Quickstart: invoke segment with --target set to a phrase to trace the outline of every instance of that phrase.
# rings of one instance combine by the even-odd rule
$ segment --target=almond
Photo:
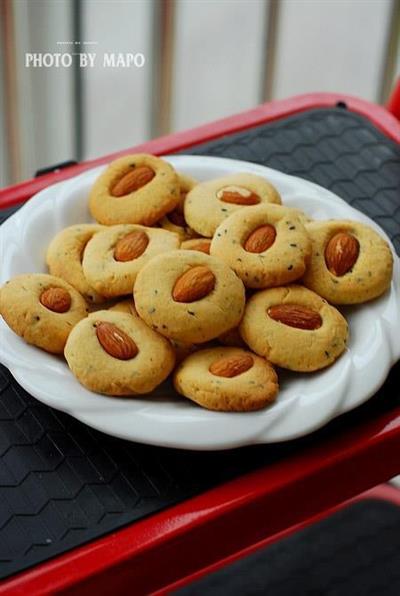
[[[143,254],[146,249],[149,242],[149,239],[146,233],[142,231],[133,231],[122,238],[115,244],[114,255],[115,260],[123,262],[130,261],[137,258]]]
[[[167,218],[175,225],[180,227],[184,227],[187,225],[185,219],[184,215],[181,209],[177,208],[171,212],[167,214]]]
[[[325,261],[328,269],[334,276],[342,276],[348,272],[354,265],[358,257],[360,248],[358,240],[350,234],[345,232],[335,234],[326,245],[325,252]]]
[[[190,303],[201,299],[211,293],[215,285],[215,276],[207,266],[195,266],[187,271],[179,277],[175,283],[172,293],[173,300],[177,302]]]
[[[256,194],[249,190],[243,187],[237,186],[228,186],[221,189],[217,192],[217,198],[224,202],[233,204],[242,205],[254,205],[260,203],[260,197]]]
[[[138,348],[134,341],[123,331],[113,324],[108,322],[101,322],[96,325],[96,334],[99,342],[105,351],[112,357],[122,360],[128,360],[134,358],[138,353]]]
[[[113,187],[111,191],[112,196],[119,197],[129,194],[141,188],[153,179],[155,173],[149,166],[139,166],[129,171],[120,178]]]
[[[279,304],[270,307],[268,310],[268,315],[274,320],[289,326],[306,330],[315,330],[322,326],[322,319],[318,312],[301,305],[291,304]]]
[[[192,243],[189,250],[193,250],[205,253],[206,254],[210,254],[210,250],[211,240],[205,239],[199,239],[199,240]]]
[[[235,377],[247,371],[253,366],[254,362],[253,358],[248,354],[241,354],[243,355],[223,357],[213,362],[209,368],[209,370],[213,375],[221,377],[230,378]]]
[[[248,237],[244,245],[244,249],[248,252],[255,253],[260,253],[265,251],[272,246],[275,240],[276,236],[276,232],[275,227],[269,224],[261,226],[252,232]]]
[[[57,313],[63,313],[67,312],[70,308],[71,304],[71,297],[68,291],[63,288],[57,287],[45,289],[41,294],[40,299],[41,304],[50,310]]]

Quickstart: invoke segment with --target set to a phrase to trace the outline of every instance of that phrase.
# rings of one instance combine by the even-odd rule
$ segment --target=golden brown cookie
[[[240,174],[234,174],[196,185],[187,195],[184,206],[185,218],[190,227],[200,235],[206,237],[212,237],[218,226],[230,215],[246,206],[251,206],[268,203],[281,203],[281,199],[277,190],[264,178],[253,174],[244,173]]]
[[[123,296],[132,293],[133,285],[137,275],[143,266],[151,260],[155,255],[172,250],[177,249],[179,245],[179,239],[176,234],[157,228],[150,228],[142,226],[125,224],[126,225],[113,226],[95,235],[87,244],[82,264],[85,276],[91,286],[95,288],[97,292],[107,297]]]
[[[239,332],[239,328],[236,327],[222,334],[218,337],[218,341],[222,344],[229,347],[239,347],[245,349],[247,347]]]
[[[306,228],[312,242],[312,258],[303,280],[305,286],[321,295],[333,304],[352,304],[361,303],[376,298],[385,292],[389,287],[391,282],[393,269],[393,255],[388,243],[375,230],[364,224],[348,220],[331,220],[327,221],[316,221],[307,225]]]
[[[170,342],[174,349],[176,358],[176,364],[180,363],[183,360],[189,355],[200,349],[204,347],[204,344],[200,344],[187,343],[179,341],[173,340],[171,338]]]
[[[195,237],[197,235],[187,224],[184,215],[184,204],[187,193],[195,187],[197,183],[197,181],[189,176],[179,173],[178,172],[180,191],[180,201],[177,207],[172,211],[168,213],[164,217],[159,223],[160,227],[177,234],[181,241]]]
[[[108,225],[127,223],[136,223],[150,226],[160,220],[164,215],[176,208],[180,200],[180,193],[178,177],[172,166],[165,161],[152,155],[142,154],[123,156],[112,162],[96,181],[91,190],[89,200],[89,207],[92,215],[100,223]]]
[[[141,320],[126,313],[105,310],[93,313],[86,319],[74,327],[65,347],[65,357],[71,370],[80,383],[92,391],[109,395],[131,395],[149,393],[163,381],[172,370],[175,362],[174,350],[168,341],[151,329]]]
[[[206,254],[210,254],[211,239],[205,238],[195,238],[182,242],[180,248],[184,250],[193,250],[202,252]]]
[[[177,391],[203,407],[213,410],[246,412],[260,409],[274,401],[278,392],[278,383],[277,376],[272,366],[264,359],[248,351],[237,348],[218,347],[199,351],[187,357],[179,366],[174,374],[174,385]]]
[[[276,365],[295,371],[309,372],[321,369],[333,363],[346,348],[348,337],[348,324],[340,312],[315,293],[299,285],[290,285],[285,287],[269,289],[255,293],[247,303],[245,313],[239,328],[241,335],[250,348]]]
[[[114,312],[121,312],[130,314],[133,316],[138,316],[134,303],[133,298],[128,298],[126,299],[118,302],[107,309],[108,310]]]
[[[96,224],[77,224],[64,229],[55,236],[48,247],[46,259],[50,274],[55,276],[60,277],[69,283],[90,302],[95,303],[99,303],[104,301],[104,297],[100,295],[90,286],[85,277],[82,268],[82,260],[84,251],[89,240],[99,231],[104,230],[103,226]]]
[[[293,210],[282,206],[266,204],[252,207],[244,208],[233,214],[218,227],[211,244],[210,254],[223,260],[235,271],[248,288],[265,288],[287,284],[301,277],[305,271],[311,255],[311,243],[304,227]]]
[[[69,284],[61,278],[45,274],[26,274],[14,277],[1,288],[0,295],[0,313],[11,329],[28,343],[39,347],[49,352],[58,354],[63,352],[66,340],[73,327],[82,319],[87,316],[87,304],[80,294]]]
[[[239,323],[243,313],[245,301],[244,285],[229,267],[219,260],[197,251],[182,251],[178,250],[154,257],[138,274],[134,288],[135,306],[140,317],[149,325],[167,337],[187,343],[202,343],[216,337]]]

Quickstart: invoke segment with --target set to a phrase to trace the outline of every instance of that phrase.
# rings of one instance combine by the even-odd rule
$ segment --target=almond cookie
[[[206,254],[210,254],[211,239],[205,238],[193,238],[195,239],[190,239],[182,242],[180,248],[184,250],[193,250],[202,252]]]
[[[149,325],[167,337],[187,343],[202,343],[214,338],[238,324],[242,316],[245,303],[245,294],[242,282],[229,267],[219,260],[197,251],[181,251],[177,250],[154,257],[138,274],[134,287],[135,306],[140,317]]]
[[[192,229],[202,236],[207,237],[212,237],[217,227],[230,215],[246,206],[251,206],[263,203],[282,203],[278,192],[265,178],[252,174],[244,173],[242,174],[234,174],[196,185],[187,195],[184,205],[184,213],[186,221]]]
[[[246,345],[239,332],[239,328],[236,327],[222,334],[217,338],[219,342],[225,346],[234,347],[246,348]]]
[[[186,343],[180,341],[176,341],[171,339],[170,341],[175,351],[176,363],[177,364],[184,360],[186,357],[202,348],[204,348],[204,344],[200,344]]]
[[[99,223],[109,225],[125,223],[136,223],[150,226],[160,220],[164,215],[176,208],[180,200],[180,193],[178,177],[172,166],[162,159],[146,154],[136,154],[122,157],[112,162],[96,181],[91,190],[89,200],[90,212]]]
[[[103,226],[95,224],[77,224],[64,229],[55,236],[48,247],[46,259],[50,274],[62,278],[69,283],[90,302],[95,303],[103,302],[104,298],[100,295],[90,286],[85,277],[82,268],[82,260],[84,251],[87,244],[94,234],[104,229]]]
[[[294,210],[281,206],[264,204],[259,206],[244,208],[233,214],[218,227],[211,244],[210,254],[224,260],[239,276],[248,288],[265,288],[283,285],[291,282],[301,277],[305,271],[311,255],[311,242],[305,229]]]
[[[122,396],[149,393],[164,381],[173,368],[175,361],[173,348],[167,340],[148,327],[143,321],[126,313],[104,310],[92,314],[75,326],[68,339],[65,349],[65,357],[70,368],[81,384],[90,390],[108,395]]]
[[[187,224],[184,215],[184,203],[188,192],[198,184],[196,180],[184,174],[178,173],[180,190],[180,201],[177,207],[166,215],[159,223],[160,227],[177,234],[181,241],[195,237],[197,234]]]
[[[132,298],[128,298],[126,299],[118,302],[107,309],[108,310],[114,312],[121,312],[129,314],[133,316],[138,316],[137,312],[135,308],[134,302]]]
[[[27,342],[55,354],[63,353],[66,341],[73,327],[82,319],[87,316],[87,304],[80,294],[69,284],[61,278],[45,274],[26,274],[14,277],[1,288],[0,295],[0,313],[10,328]]]
[[[87,245],[83,260],[83,270],[86,278],[90,284],[99,293],[107,298],[131,294],[136,277],[141,268],[154,256],[178,248],[179,240],[176,234],[157,228],[149,228],[144,226],[124,224],[110,227],[95,235]]]
[[[237,348],[230,348],[219,347],[199,351],[187,357],[179,366],[174,375],[174,386],[179,393],[208,409],[223,411],[236,411],[240,412],[258,410],[273,402],[278,392],[278,383],[277,376],[273,368],[266,360],[247,351]]]
[[[389,287],[391,282],[393,269],[393,255],[388,243],[374,230],[367,225],[348,220],[331,220],[309,223],[306,228],[312,242],[312,258],[303,280],[304,285],[322,296],[334,304],[354,304],[369,301],[383,294]]]
[[[285,287],[269,289],[255,293],[247,303],[244,316],[239,328],[244,340],[252,350],[280,367],[302,372],[309,372],[321,369],[333,363],[346,348],[348,337],[348,324],[339,311],[313,292],[299,285],[290,285]]]

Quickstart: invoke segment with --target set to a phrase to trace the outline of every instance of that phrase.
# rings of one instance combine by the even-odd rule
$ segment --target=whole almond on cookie
[[[252,368],[254,361],[250,355],[246,354],[241,354],[243,355],[222,357],[211,364],[209,370],[213,375],[221,377],[230,378],[235,377],[243,373]]]
[[[58,313],[63,313],[67,312],[70,308],[71,304],[71,297],[68,291],[63,288],[52,287],[47,289],[43,291],[40,297],[40,301],[43,306],[52,311]]]
[[[115,197],[121,197],[131,193],[139,189],[144,186],[154,178],[155,173],[149,166],[139,166],[128,172],[119,179],[113,187],[111,193]]]
[[[325,253],[325,262],[330,272],[336,276],[343,276],[353,267],[358,257],[360,248],[358,240],[351,234],[342,232],[334,235],[330,240],[326,246]]]
[[[113,324],[108,322],[101,322],[96,325],[96,334],[99,342],[105,351],[111,356],[117,359],[124,360],[128,360],[134,358],[138,353],[138,348],[133,340],[123,331]]]
[[[115,260],[122,262],[130,261],[137,258],[143,254],[146,249],[149,242],[149,239],[146,233],[142,231],[133,231],[122,238],[115,244],[114,256]]]
[[[217,193],[217,198],[224,202],[233,204],[244,205],[253,205],[258,204],[260,200],[259,196],[246,188],[232,185],[221,189]]]
[[[322,326],[322,319],[318,312],[301,305],[291,304],[279,304],[270,307],[268,310],[268,316],[274,320],[289,326],[305,330],[315,330]]]
[[[178,278],[174,286],[172,293],[173,300],[177,302],[189,303],[203,298],[213,291],[215,284],[215,277],[211,270],[206,266],[201,265],[191,268]]]
[[[276,236],[276,232],[275,227],[269,224],[261,226],[252,232],[247,239],[244,245],[245,251],[253,253],[260,253],[265,251],[272,246],[275,240]]]

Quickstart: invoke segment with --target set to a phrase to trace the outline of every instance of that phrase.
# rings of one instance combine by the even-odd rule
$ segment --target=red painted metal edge
[[[163,596],[171,593],[213,572],[268,546],[326,518],[338,511],[347,507],[353,503],[372,499],[390,502],[400,507],[400,490],[388,484],[381,484],[320,514],[314,516],[302,523],[297,524],[246,548],[211,565],[191,575],[181,579],[153,593],[152,596]]]
[[[244,475],[223,485],[135,523],[128,527],[53,559],[0,584],[0,594],[15,595],[19,594],[42,595],[61,591],[78,595],[94,592],[98,595],[126,592],[127,588],[136,595],[152,593],[280,532],[304,521],[396,475],[400,470],[399,452],[400,446],[400,407],[391,412],[348,430],[325,442],[305,448],[298,455],[252,473]]]
[[[36,193],[50,185],[72,177],[88,169],[108,162],[122,155],[133,152],[145,152],[157,155],[165,154],[182,150],[196,144],[204,142],[267,122],[287,117],[293,114],[311,109],[333,107],[339,102],[345,103],[349,110],[363,115],[381,130],[387,136],[400,144],[400,122],[384,108],[361,99],[350,96],[331,93],[316,93],[297,96],[289,99],[270,102],[259,106],[254,109],[189,130],[162,137],[94,160],[88,161],[0,190],[0,209],[24,202]]]
[[[388,111],[391,112],[400,122],[400,78],[399,78],[388,102],[387,107]]]

